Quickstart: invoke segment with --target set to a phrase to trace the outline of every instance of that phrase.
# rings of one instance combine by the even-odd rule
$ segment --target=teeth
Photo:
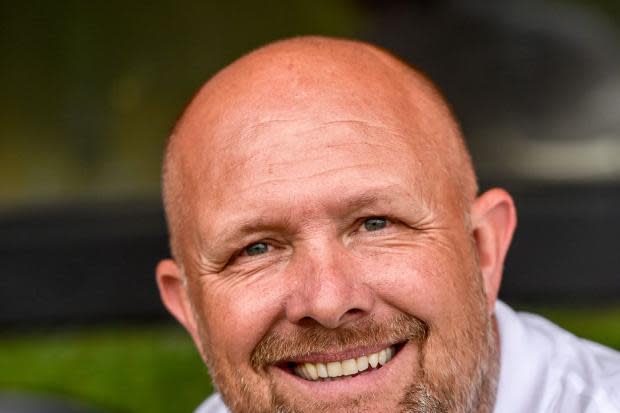
[[[308,380],[313,381],[321,379],[326,379],[335,378],[343,376],[350,376],[366,370],[370,367],[376,368],[380,365],[382,366],[391,360],[394,354],[394,347],[389,347],[378,352],[351,359],[326,363],[308,363],[298,364],[294,370],[297,375]]]
[[[325,378],[329,377],[328,371],[326,365],[322,363],[317,363],[316,366],[317,371],[320,378]]]
[[[327,363],[327,369],[329,377],[339,377],[343,375],[342,370],[341,363],[339,362],[329,362],[331,363]]]
[[[317,369],[314,364],[310,363],[306,363],[305,366],[307,372],[311,380],[317,380],[319,376],[318,375]]]
[[[356,364],[357,362],[357,367],[358,371],[365,371],[369,366],[368,361],[368,357],[367,356],[364,356],[357,358]]]
[[[368,361],[370,365],[372,368],[376,368],[378,364],[379,360],[379,353],[374,353],[368,356]]]
[[[310,379],[305,365],[303,365],[299,368],[301,369],[302,377],[307,378],[305,379]]]
[[[342,374],[346,376],[347,375],[352,375],[358,373],[357,364],[356,359],[350,359],[343,361],[340,363],[342,367]]]
[[[379,364],[383,366],[386,362],[386,354],[385,350],[381,350],[379,353]]]

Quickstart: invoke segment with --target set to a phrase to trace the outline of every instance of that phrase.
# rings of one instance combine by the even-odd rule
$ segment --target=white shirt
[[[620,413],[620,353],[604,346],[577,337],[541,317],[531,314],[514,312],[504,303],[498,301],[495,312],[499,328],[501,351],[500,374],[495,413],[529,412],[550,413]]]
[[[525,313],[516,313],[502,302],[498,301],[495,312],[499,330],[501,351],[500,373],[496,403],[494,413],[620,413],[620,353],[609,348],[577,337],[539,316]],[[219,395],[215,394],[209,397],[194,413],[229,413]]]
[[[193,413],[230,413],[218,393],[214,393],[201,404]]]

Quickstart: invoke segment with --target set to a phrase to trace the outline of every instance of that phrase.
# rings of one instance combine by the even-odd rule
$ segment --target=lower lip
[[[416,346],[409,341],[394,355],[390,361],[380,368],[374,369],[369,369],[355,375],[336,378],[332,380],[319,380],[313,381],[304,379],[285,369],[275,366],[270,369],[279,381],[284,381],[292,383],[296,387],[300,387],[304,390],[310,392],[315,399],[322,399],[326,401],[333,399],[337,400],[347,395],[354,395],[366,392],[370,389],[374,389],[379,385],[389,381],[389,376],[397,374],[402,375],[406,372],[396,373],[397,367],[409,357],[414,357],[417,352]]]

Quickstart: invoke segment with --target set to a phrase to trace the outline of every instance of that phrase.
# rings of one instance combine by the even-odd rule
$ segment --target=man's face
[[[370,124],[343,116],[327,119],[297,117],[293,120],[266,120],[225,132],[231,139],[215,141],[196,156],[194,186],[192,246],[183,263],[196,324],[195,336],[221,394],[234,412],[322,412],[475,411],[471,406],[492,403],[493,384],[487,381],[495,375],[495,348],[485,295],[477,263],[475,245],[457,187],[437,164],[433,150],[408,136],[415,132],[376,122]]]

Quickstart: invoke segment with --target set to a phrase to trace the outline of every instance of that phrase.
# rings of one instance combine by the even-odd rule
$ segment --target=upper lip
[[[282,363],[302,363],[306,362],[311,363],[327,363],[337,361],[341,361],[356,358],[377,352],[381,350],[395,345],[397,343],[386,343],[377,345],[356,347],[351,349],[328,352],[314,353],[307,355],[293,357],[283,360]]]

